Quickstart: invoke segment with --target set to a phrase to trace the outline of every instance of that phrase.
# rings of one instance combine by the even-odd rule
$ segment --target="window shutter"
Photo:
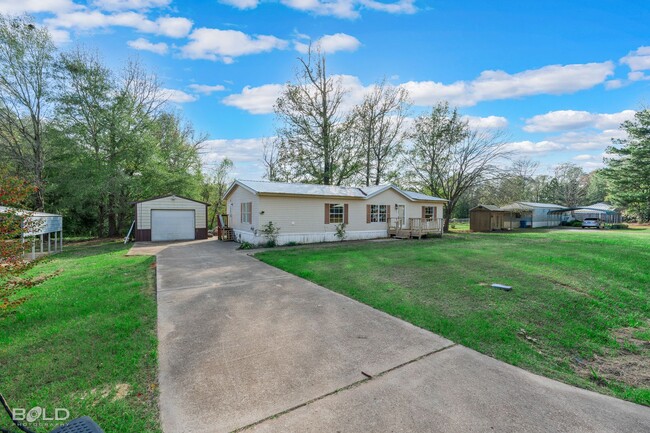
[[[433,218],[436,219],[437,219],[437,206],[434,206],[433,209]]]
[[[348,225],[348,204],[344,204],[344,224]]]
[[[425,219],[426,217],[426,206],[422,206],[422,219]]]
[[[390,215],[391,207],[390,205],[386,205],[386,213],[387,223],[390,219]]]
[[[244,207],[244,203],[240,203],[240,223],[243,223]]]
[[[329,224],[330,222],[329,215],[330,217],[330,204],[326,203],[325,204],[324,224]]]
[[[366,223],[370,223],[371,221],[371,205],[366,205]]]

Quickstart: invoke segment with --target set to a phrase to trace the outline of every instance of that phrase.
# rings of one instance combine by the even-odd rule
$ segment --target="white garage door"
[[[151,219],[151,241],[191,240],[195,239],[195,219],[193,210],[152,210]]]

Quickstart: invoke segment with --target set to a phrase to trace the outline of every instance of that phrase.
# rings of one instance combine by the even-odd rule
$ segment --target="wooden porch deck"
[[[443,231],[443,220],[439,218],[437,219],[411,218],[404,222],[401,218],[389,218],[388,223],[388,231],[389,237],[393,237],[397,239],[405,239],[416,238],[421,239],[423,236],[431,234],[441,236]]]

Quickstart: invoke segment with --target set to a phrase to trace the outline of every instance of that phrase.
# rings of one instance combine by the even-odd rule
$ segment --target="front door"
[[[399,226],[402,227],[405,225],[405,205],[398,205],[397,208],[397,215],[399,220],[398,223]]]

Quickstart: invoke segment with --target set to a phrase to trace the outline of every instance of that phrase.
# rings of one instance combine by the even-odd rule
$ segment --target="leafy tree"
[[[412,175],[416,184],[423,190],[448,200],[444,213],[444,230],[448,232],[449,222],[460,199],[469,190],[485,181],[497,172],[495,163],[506,156],[499,132],[493,133],[485,131],[472,130],[468,127],[467,122],[462,120],[456,109],[451,109],[447,103],[440,103],[433,108],[430,114],[420,116],[415,120],[414,131],[411,138],[412,142],[408,160],[412,170]]]
[[[3,208],[0,214],[0,278],[10,274],[16,273],[23,269],[27,264],[23,259],[23,247],[20,236],[26,231],[28,232],[36,227],[28,222],[29,213],[21,212],[20,207],[24,206],[29,198],[34,192],[36,187],[23,179],[10,174],[6,168],[0,167],[0,204]]]
[[[600,202],[604,202],[607,198],[607,180],[602,170],[595,170],[588,174],[587,202],[587,204],[592,204]]]
[[[634,119],[623,123],[621,127],[627,134],[627,138],[615,140],[614,145],[607,149],[607,153],[614,155],[606,160],[606,166],[603,173],[608,182],[609,195],[615,204],[626,208],[628,213],[636,217],[639,221],[646,222],[650,221],[650,109],[644,109],[636,113]]]
[[[212,228],[215,226],[215,220],[218,214],[227,214],[226,204],[224,198],[226,192],[232,181],[230,177],[234,164],[230,159],[224,158],[206,177],[204,181],[202,196],[203,201],[210,203],[210,222],[209,227]]]
[[[354,136],[365,154],[364,174],[365,185],[378,185],[390,175],[389,170],[391,165],[401,153],[403,143],[406,137],[406,120],[409,107],[408,93],[405,89],[391,86],[384,81],[382,81],[366,94],[361,104],[355,107],[353,118]]]
[[[44,141],[46,125],[46,120],[51,113],[53,93],[54,47],[47,29],[37,26],[30,17],[11,17],[0,14],[0,152],[7,160],[11,160],[18,171],[29,178],[35,186],[34,195],[34,205],[37,210],[43,210],[45,203],[45,168],[47,156],[47,147]]]
[[[556,201],[565,206],[570,207],[576,207],[583,204],[587,197],[588,183],[588,177],[582,168],[572,163],[564,163],[559,165],[555,169],[555,178],[557,187],[555,191]]]
[[[329,185],[341,185],[359,172],[361,152],[352,142],[350,135],[352,124],[351,117],[345,113],[343,105],[345,94],[341,79],[327,74],[325,57],[310,50],[306,59],[299,58],[301,67],[293,82],[287,84],[283,93],[276,103],[275,112],[282,124],[278,131],[279,143],[279,159],[286,162],[291,171],[292,177],[307,182]]]

